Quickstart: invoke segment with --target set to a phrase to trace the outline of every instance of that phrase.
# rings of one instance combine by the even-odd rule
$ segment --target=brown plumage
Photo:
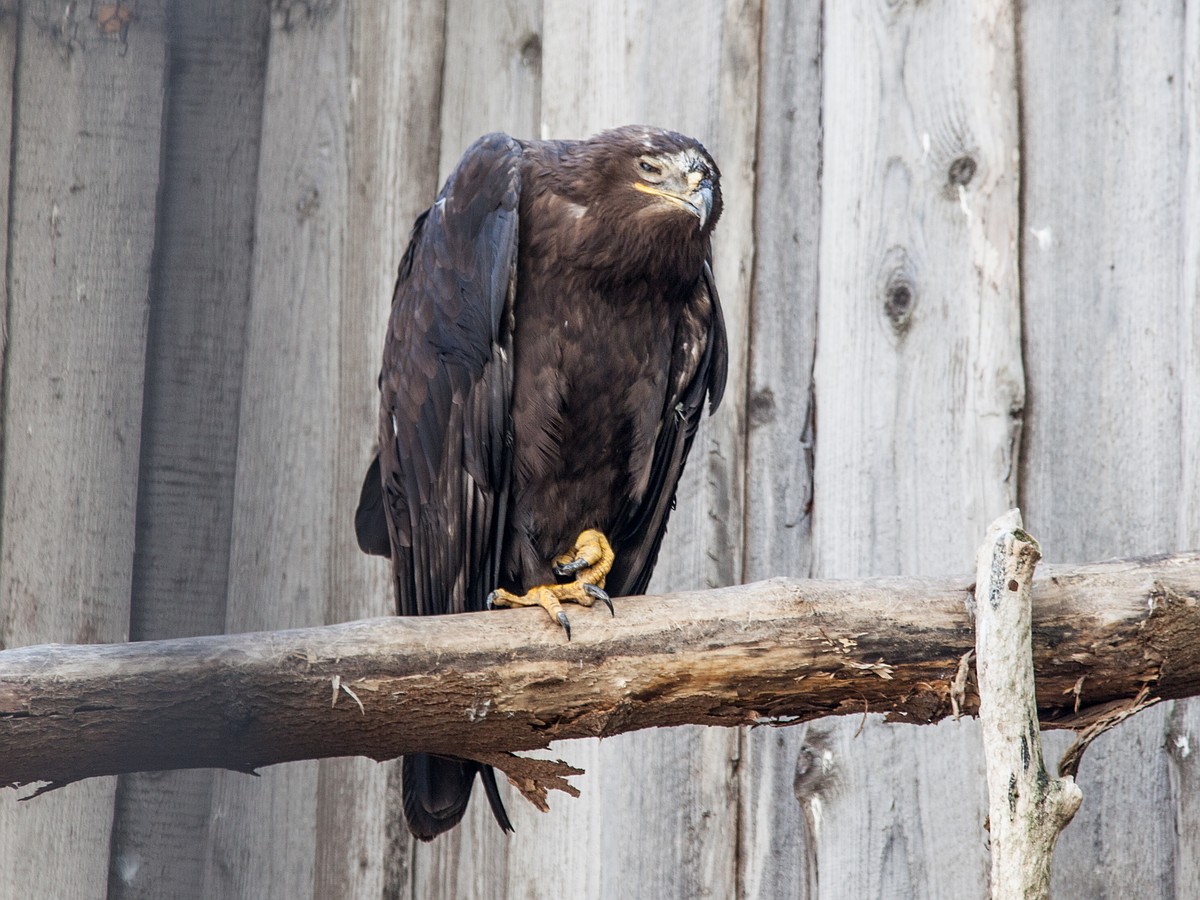
[[[363,550],[392,558],[399,614],[439,614],[483,609],[494,588],[514,598],[536,587],[571,581],[554,561],[572,558],[585,528],[603,532],[616,556],[610,572],[597,572],[587,590],[621,595],[643,593],[654,566],[677,485],[707,397],[714,410],[724,387],[727,357],[723,320],[711,270],[710,234],[722,210],[718,169],[698,141],[672,132],[632,125],[580,141],[517,141],[503,134],[486,135],[469,148],[431,208],[418,218],[400,268],[380,375],[380,452],[367,474],[355,526]],[[478,770],[499,824],[510,831],[491,769],[459,760],[417,755],[404,763],[405,812],[412,832],[426,841],[460,821]]]

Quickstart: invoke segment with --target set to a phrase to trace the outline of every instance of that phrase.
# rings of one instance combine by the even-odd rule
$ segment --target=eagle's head
[[[707,238],[720,216],[722,208],[719,171],[711,156],[699,141],[676,132],[643,125],[630,125],[600,133],[580,144],[594,164],[591,172],[606,185],[605,192],[623,215],[667,217],[681,223],[691,223],[691,230]]]
[[[718,168],[702,144],[692,138],[673,132],[639,126],[621,130],[628,132],[627,141],[631,144],[629,156],[634,164],[629,167],[629,178],[632,189],[648,196],[653,208],[658,207],[669,213],[674,208],[696,217],[699,231],[707,233],[714,226],[721,213],[722,204]]]

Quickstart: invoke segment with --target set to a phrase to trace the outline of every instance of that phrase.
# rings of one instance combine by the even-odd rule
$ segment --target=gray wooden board
[[[441,92],[439,185],[453,169],[465,149],[482,134],[500,130],[519,138],[539,138],[540,95],[542,84],[542,3],[538,0],[498,0],[483,4],[469,0],[447,0]]]
[[[15,71],[17,62],[18,14],[18,0],[1,0],[0,5],[0,97],[9,97],[9,102],[0,104],[0,147],[7,148],[11,164],[13,128],[13,116],[16,104],[12,103]],[[5,362],[9,308],[9,285],[7,275],[0,290],[0,474],[3,470],[5,435],[5,418],[2,414],[6,367]],[[12,187],[10,170],[9,175],[0,191],[0,221],[5,223],[4,233],[0,238],[0,260],[3,264],[2,272],[8,273],[8,256],[10,200],[10,191]]]
[[[432,200],[437,184],[440,85],[430,74],[441,72],[443,58],[444,4],[428,3],[354,5],[349,7],[347,173],[346,201],[341,229],[342,279],[338,290],[336,439],[332,471],[331,599],[325,614],[330,623],[395,613],[390,562],[361,554],[353,534],[353,519],[363,475],[376,446],[379,400],[377,380],[395,276],[414,217]],[[401,815],[401,807],[389,805],[388,782],[391,766],[360,759],[321,762],[317,800],[318,853],[313,897],[378,897],[397,888],[392,854],[407,855],[407,846],[392,847],[387,834],[389,820]]]
[[[750,349],[746,445],[745,582],[780,575],[803,577],[810,575],[812,472],[812,370],[816,341],[821,153],[821,11],[820,4],[766,3],[762,29],[762,80],[760,109],[772,111],[759,122],[754,287],[750,312]],[[741,741],[739,779],[739,896],[747,898],[804,898],[815,884],[812,842],[793,787],[800,758],[807,760],[804,728],[744,730]]]
[[[1007,3],[891,5],[866,1],[826,5],[823,27],[824,130],[819,305],[814,377],[816,406],[812,573],[824,577],[968,571],[987,522],[1013,504],[1022,390],[1017,269],[1017,106],[1012,11]],[[860,721],[832,720],[806,729],[806,745],[819,748],[824,777],[800,785],[806,811],[814,820],[816,897],[909,896],[957,898],[983,894],[987,870],[982,752],[973,722],[910,729],[864,716]]]
[[[244,375],[240,406],[226,627],[230,631],[268,630],[323,623],[333,579],[331,558],[339,523],[334,520],[334,460],[339,444],[337,428],[340,298],[343,274],[341,235],[347,202],[348,9],[342,6],[278,7],[272,13],[262,124],[250,312],[245,337]],[[312,896],[317,855],[317,762],[272,767],[257,778],[222,771],[215,776],[202,893],[206,897],[294,898]]]
[[[1181,83],[1186,155],[1183,185],[1184,220],[1179,235],[1182,264],[1180,341],[1182,482],[1179,508],[1178,547],[1200,547],[1200,2],[1187,3],[1184,45],[1184,70]],[[1200,835],[1200,704],[1174,704],[1169,717],[1165,745],[1170,757],[1171,790],[1177,834],[1184,836]],[[1200,896],[1200,854],[1190,840],[1184,850],[1174,855],[1174,897]]]
[[[1112,2],[1084,17],[1068,6],[1027,3],[1021,14],[1024,106],[1025,232],[1023,238],[1026,362],[1030,376],[1030,400],[1021,493],[1026,522],[1051,561],[1168,551],[1197,535],[1180,531],[1181,510],[1197,508],[1195,473],[1186,474],[1180,412],[1185,390],[1181,375],[1195,367],[1195,284],[1184,284],[1182,263],[1198,238],[1187,230],[1187,160],[1179,151],[1196,143],[1195,82],[1187,82],[1185,26],[1197,14],[1181,5],[1129,5]],[[1146,713],[1112,731],[1088,750],[1079,772],[1084,804],[1059,841],[1054,864],[1054,892],[1063,897],[1174,897],[1176,874],[1192,868],[1200,836],[1179,828],[1172,813],[1195,802],[1172,791],[1195,780],[1195,763],[1169,750],[1174,724],[1195,719],[1196,713],[1163,709]]]
[[[130,629],[134,640],[220,633],[224,629],[243,340],[248,311],[268,10],[263,4],[205,3],[174,4],[169,11],[170,57],[156,260],[152,279]],[[122,778],[118,787],[109,898],[198,897],[213,775],[212,771],[137,774]]]
[[[126,33],[104,34],[88,9],[32,3],[22,5],[13,107],[8,232],[8,345],[5,360],[3,483],[0,559],[0,643],[8,647],[51,641],[93,642],[124,640],[128,625],[149,278],[154,241],[165,59],[165,17],[161,3],[144,3]],[[32,804],[18,804],[16,791],[0,797],[0,897],[103,897],[107,880],[115,778],[67,787]]]

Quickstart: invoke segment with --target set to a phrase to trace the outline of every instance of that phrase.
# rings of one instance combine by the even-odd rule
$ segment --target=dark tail
[[[360,494],[360,498],[355,517],[355,532],[360,547],[364,553],[381,556],[386,558],[392,556],[381,479],[379,457],[377,453],[367,471]]]
[[[476,773],[480,773],[492,812],[503,832],[514,831],[500,798],[493,768],[472,761],[422,754],[404,756],[402,763],[402,785],[404,813],[410,830],[419,840],[428,841],[457,825],[465,813]]]

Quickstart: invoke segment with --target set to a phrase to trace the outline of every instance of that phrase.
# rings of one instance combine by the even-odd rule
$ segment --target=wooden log
[[[202,766],[248,771],[286,761],[358,754],[380,760],[415,750],[448,753],[494,762],[536,796],[548,779],[508,752],[543,748],[554,739],[600,737],[657,726],[787,724],[829,715],[883,712],[893,721],[927,723],[950,715],[954,676],[974,641],[965,605],[973,587],[965,577],[816,581],[773,580],[719,590],[624,600],[615,618],[580,609],[573,641],[567,642],[532,610],[432,618],[382,618],[320,628],[115,645],[49,645],[0,652],[0,782],[16,786],[44,780],[54,786],[97,775]],[[1200,694],[1200,551],[1182,555],[1051,570],[1034,583],[1034,658],[1039,680],[1038,707],[1044,726],[1080,727],[1151,690],[1156,700]],[[957,701],[968,714],[977,711],[978,698],[968,688]]]
[[[1056,778],[1047,776],[1040,740],[1031,643],[1031,586],[1034,569],[1041,556],[1040,546],[1022,528],[1020,512],[1014,508],[994,522],[978,552],[975,597],[977,665],[984,750],[987,763],[991,857],[992,900],[1020,900],[1050,897],[1050,863],[1056,839],[1078,809],[1083,796],[1071,776]]]

